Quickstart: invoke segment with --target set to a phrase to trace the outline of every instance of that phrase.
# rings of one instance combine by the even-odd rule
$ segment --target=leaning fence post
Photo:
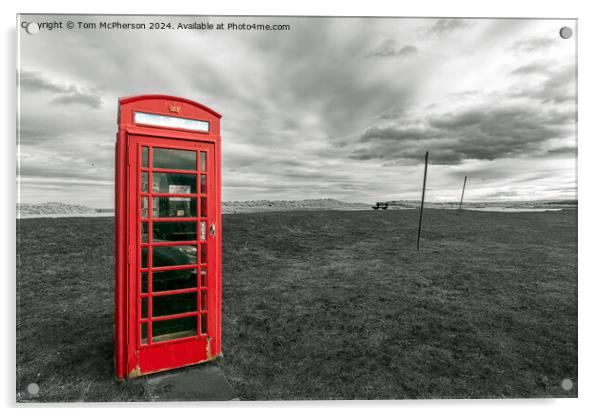
[[[463,200],[465,189],[467,178],[467,176],[465,176],[464,181],[461,197],[461,199],[459,207],[460,211],[462,208]]]
[[[425,190],[427,174],[428,158],[429,152],[427,151],[425,155],[425,163],[423,183],[420,210],[417,239],[417,251],[421,250],[420,249],[420,243],[421,227],[423,214],[423,210],[425,194]]]

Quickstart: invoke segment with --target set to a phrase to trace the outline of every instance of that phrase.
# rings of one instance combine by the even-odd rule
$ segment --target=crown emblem
[[[174,104],[169,104],[168,106],[168,110],[171,112],[176,113],[180,113],[181,107]]]

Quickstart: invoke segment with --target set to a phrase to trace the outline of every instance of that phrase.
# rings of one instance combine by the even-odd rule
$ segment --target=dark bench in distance
[[[388,203],[386,202],[377,202],[375,206],[373,206],[371,207],[375,210],[381,209],[385,210],[388,209]]]

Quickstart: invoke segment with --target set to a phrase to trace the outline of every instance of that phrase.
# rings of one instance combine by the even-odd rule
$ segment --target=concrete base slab
[[[147,397],[151,401],[215,401],[236,400],[236,394],[228,382],[220,367],[214,363],[206,363],[141,377],[135,381],[144,383]]]

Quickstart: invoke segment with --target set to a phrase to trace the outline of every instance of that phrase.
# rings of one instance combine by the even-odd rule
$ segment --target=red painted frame
[[[145,95],[119,99],[118,127],[115,164],[115,369],[118,380],[211,360],[221,356],[221,161],[220,114],[200,104],[186,99],[163,95]],[[181,293],[198,292],[197,311],[157,318],[145,319],[149,327],[148,345],[141,345],[139,337],[140,325],[143,319],[140,315],[140,277],[139,254],[142,243],[139,238],[141,219],[139,177],[142,171],[149,171],[149,212],[153,212],[151,193],[155,196],[163,195],[152,192],[152,171],[179,172],[174,170],[140,168],[139,154],[142,144],[147,145],[152,153],[152,146],[197,150],[197,168],[195,172],[197,176],[197,193],[190,196],[197,198],[197,239],[200,238],[200,222],[206,221],[206,243],[196,240],[188,243],[197,244],[197,265],[190,266],[200,271],[203,266],[207,268],[207,335],[200,335],[201,299],[200,272],[196,288],[164,292],[159,295],[147,293],[150,310],[153,296]],[[197,315],[198,332],[197,336],[151,344],[151,327],[153,321]],[[169,116],[209,121],[209,132],[197,132],[189,130],[134,124],[134,114],[137,111]],[[207,152],[206,168],[207,182],[206,194],[201,195],[200,178],[199,152]],[[201,244],[206,244],[207,250],[206,266],[201,265]],[[200,218],[201,200],[205,196],[207,211],[205,220]],[[183,245],[187,242],[167,242],[151,244],[150,240],[146,247],[161,245]],[[211,223],[215,224],[215,235],[211,236],[209,230]],[[158,221],[181,221],[181,218],[162,219]],[[169,193],[170,197],[189,196]],[[171,266],[171,270],[188,266]],[[157,221],[154,217],[145,221]]]

